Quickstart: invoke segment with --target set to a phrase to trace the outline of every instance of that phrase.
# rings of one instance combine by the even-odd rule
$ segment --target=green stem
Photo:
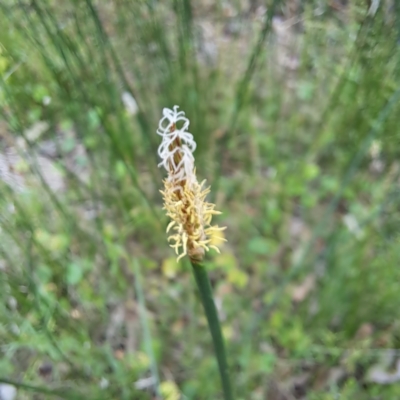
[[[193,272],[200,294],[201,300],[207,319],[214,346],[215,354],[217,359],[225,400],[233,400],[233,395],[230,381],[229,372],[223,337],[222,334],[217,312],[213,298],[212,290],[208,276],[205,268],[202,264],[192,262]]]

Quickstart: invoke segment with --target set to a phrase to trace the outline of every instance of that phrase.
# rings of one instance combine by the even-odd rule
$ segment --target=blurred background
[[[400,101],[400,7],[398,1],[294,0],[282,1],[196,0],[0,0],[0,399],[222,399],[212,344],[189,265],[177,264],[164,232],[168,222],[162,210],[161,190],[164,173],[158,166],[156,129],[164,107],[179,105],[191,121],[190,130],[199,145],[195,153],[198,178],[213,186],[210,198],[223,213],[215,221],[226,228],[227,241],[220,254],[210,251],[207,263],[224,332],[236,395],[238,400],[361,400],[400,399],[400,194],[399,133]]]

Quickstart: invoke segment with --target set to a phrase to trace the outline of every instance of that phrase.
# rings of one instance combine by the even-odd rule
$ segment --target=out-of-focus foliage
[[[150,399],[157,395],[167,400],[221,398],[218,376],[207,328],[188,266],[176,263],[164,233],[167,222],[161,209],[162,171],[158,169],[156,128],[163,108],[178,104],[191,121],[190,129],[199,144],[195,154],[198,173],[212,185],[212,198],[224,212],[217,222],[228,227],[222,253],[209,255],[208,264],[226,341],[237,400],[262,399],[360,400],[398,398],[400,332],[399,199],[400,9],[396,2],[372,2],[370,9],[364,1],[267,1],[221,1],[35,0],[29,1],[0,1],[0,384],[10,383],[18,388],[18,398]]]

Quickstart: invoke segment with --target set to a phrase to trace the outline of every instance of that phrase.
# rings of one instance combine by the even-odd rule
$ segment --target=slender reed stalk
[[[212,337],[215,353],[217,359],[222,386],[225,400],[230,400],[234,399],[231,385],[224,341],[218,316],[215,304],[213,299],[213,295],[211,286],[207,272],[205,268],[202,264],[191,262],[193,272],[200,295],[201,300],[207,319],[210,332]]]

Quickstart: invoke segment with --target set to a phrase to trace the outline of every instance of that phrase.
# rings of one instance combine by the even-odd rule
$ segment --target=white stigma
[[[157,134],[162,137],[162,141],[158,149],[158,154],[162,160],[159,165],[164,167],[169,173],[168,179],[177,183],[184,180],[191,182],[194,177],[195,180],[194,171],[194,158],[192,153],[196,150],[196,144],[192,134],[187,131],[190,122],[185,116],[183,111],[178,112],[179,106],[175,105],[172,110],[167,108],[163,108],[163,116],[158,125]],[[180,162],[177,166],[174,159],[175,153],[179,153]],[[181,146],[176,145],[176,139],[179,139]]]

